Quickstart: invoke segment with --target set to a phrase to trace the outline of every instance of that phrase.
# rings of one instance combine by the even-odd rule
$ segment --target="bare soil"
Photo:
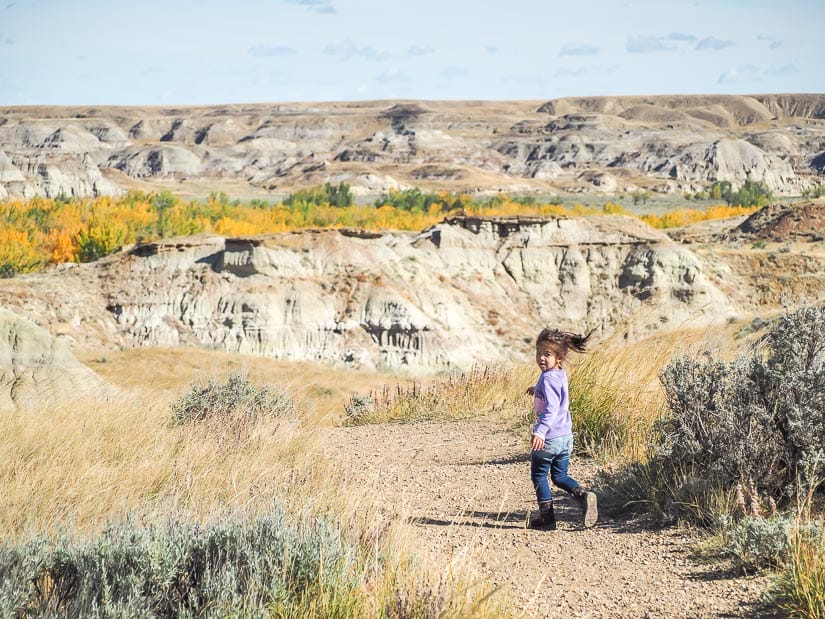
[[[379,425],[339,428],[328,445],[331,455],[337,455],[344,480],[375,490],[377,500],[410,527],[417,553],[445,571],[469,552],[478,575],[498,588],[497,595],[510,600],[518,617],[649,617],[653,618],[740,617],[774,617],[779,615],[762,601],[770,576],[735,574],[725,562],[697,558],[696,548],[701,537],[695,532],[676,527],[663,528],[603,511],[595,528],[583,529],[577,504],[559,490],[553,489],[559,526],[557,531],[534,531],[524,526],[536,503],[529,477],[529,445],[526,432],[501,419],[482,419],[462,422]],[[592,482],[599,467],[591,460],[574,457],[570,474],[586,485]]]
[[[734,237],[741,236],[748,239],[779,242],[802,241],[818,241],[825,240],[825,201],[818,200],[788,206],[780,204],[766,206],[753,214],[731,232]]]

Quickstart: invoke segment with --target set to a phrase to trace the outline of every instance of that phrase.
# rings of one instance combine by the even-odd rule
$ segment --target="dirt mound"
[[[103,381],[98,375],[75,359],[64,343],[30,321],[0,307],[0,409],[31,408],[53,400],[65,401],[69,397],[100,390],[105,388]]]
[[[734,235],[740,235],[756,240],[762,240],[775,242],[794,241],[815,241],[825,239],[825,202],[819,201],[813,201],[792,205],[775,204],[767,206],[754,213],[733,230]]]

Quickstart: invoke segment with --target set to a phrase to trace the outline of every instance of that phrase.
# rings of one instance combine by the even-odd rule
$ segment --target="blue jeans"
[[[565,436],[553,438],[546,441],[543,450],[531,451],[531,479],[535,489],[537,500],[541,502],[552,501],[550,486],[547,479],[549,473],[553,483],[565,491],[570,492],[580,484],[567,474],[573,446],[573,436],[570,434]]]

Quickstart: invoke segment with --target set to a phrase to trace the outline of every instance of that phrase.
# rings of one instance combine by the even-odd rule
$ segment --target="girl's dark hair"
[[[585,335],[576,334],[571,332],[566,332],[553,328],[544,328],[538,335],[536,339],[536,346],[542,343],[547,343],[556,354],[560,360],[564,360],[570,350],[581,353],[586,352],[586,346],[593,332],[593,329]]]

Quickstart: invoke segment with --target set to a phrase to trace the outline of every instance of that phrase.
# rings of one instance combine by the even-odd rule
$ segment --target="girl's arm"
[[[542,446],[537,449],[543,448],[543,444],[551,426],[552,419],[557,415],[561,407],[562,395],[562,384],[560,378],[558,378],[551,372],[546,372],[541,378],[545,399],[545,404],[542,411],[537,411],[537,420],[533,429],[533,439],[537,438],[541,439]]]

